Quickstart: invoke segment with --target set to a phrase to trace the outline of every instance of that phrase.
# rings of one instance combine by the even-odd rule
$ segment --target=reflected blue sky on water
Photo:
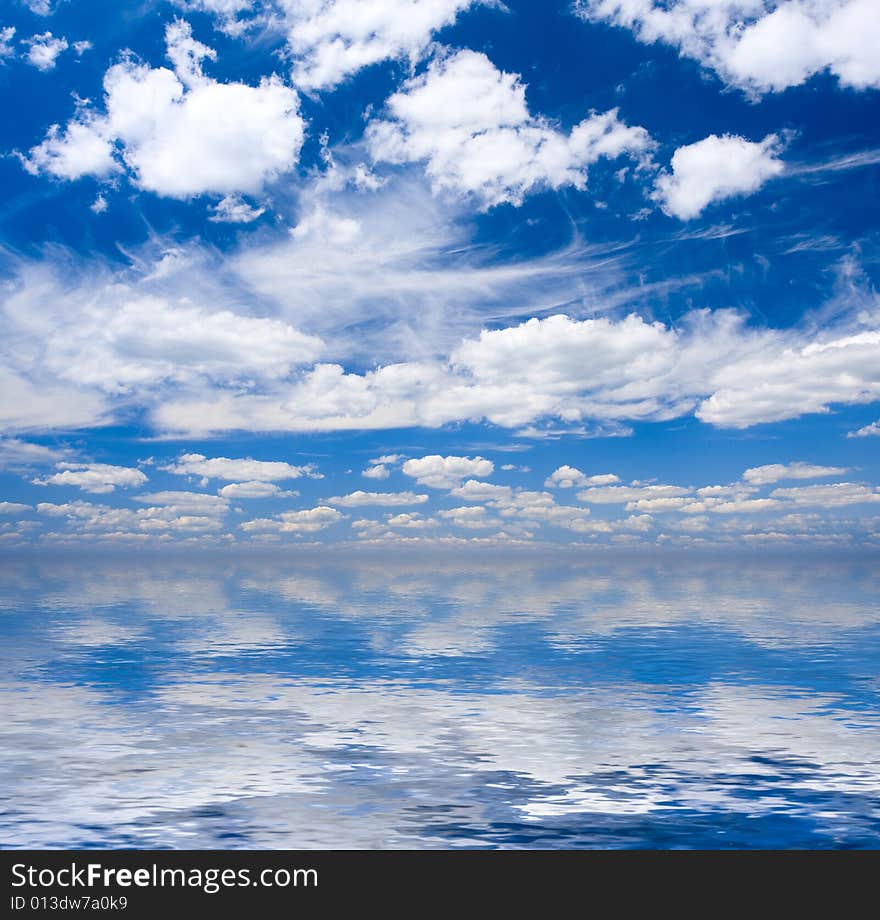
[[[880,578],[875,561],[602,559],[589,563],[520,556],[263,559],[3,559],[0,568],[3,764],[0,779],[0,845],[8,847],[880,847]]]

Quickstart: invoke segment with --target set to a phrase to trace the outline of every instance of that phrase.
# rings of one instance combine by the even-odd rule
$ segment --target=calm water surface
[[[571,564],[525,555],[502,558],[263,560],[0,560],[0,748],[0,845],[7,847],[880,847],[880,577],[876,561],[603,561]]]

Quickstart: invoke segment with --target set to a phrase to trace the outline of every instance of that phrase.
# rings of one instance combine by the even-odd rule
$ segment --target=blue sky
[[[0,25],[0,185],[0,545],[356,542],[878,546],[880,410],[877,196],[880,171],[880,21],[876,0],[509,2],[454,0],[202,0],[111,4],[24,0],[6,5]]]

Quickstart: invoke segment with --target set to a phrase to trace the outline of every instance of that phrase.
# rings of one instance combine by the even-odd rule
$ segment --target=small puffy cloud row
[[[723,81],[755,95],[799,85],[817,73],[829,70],[844,86],[859,90],[880,88],[880,21],[875,0],[717,0],[710,3],[700,0],[577,0],[576,11],[586,20],[611,24],[631,30],[639,41],[648,44],[662,42],[677,48],[680,54],[714,70]]]
[[[267,540],[315,535],[348,519],[341,509],[390,508],[381,518],[360,517],[351,522],[351,530],[359,540],[446,538],[449,531],[507,540],[533,540],[543,528],[559,529],[582,538],[624,542],[678,538],[704,540],[711,536],[772,534],[831,535],[844,540],[848,529],[877,527],[878,517],[849,522],[839,518],[839,510],[880,504],[880,487],[849,481],[792,485],[779,483],[835,478],[849,470],[803,462],[777,463],[746,469],[740,481],[724,485],[689,486],[639,481],[625,483],[614,473],[588,473],[569,465],[560,466],[545,479],[548,489],[577,489],[577,504],[560,504],[552,491],[542,491],[485,481],[494,471],[492,462],[479,457],[428,455],[412,459],[408,474],[448,493],[438,499],[424,493],[356,491],[320,501],[313,507],[277,511],[268,517],[250,519],[229,529],[226,520],[233,499],[281,497],[272,482],[255,480],[217,490],[219,494],[174,490],[135,494],[131,499],[144,508],[118,508],[81,501],[37,503],[37,521],[21,520],[22,527],[39,528],[39,518],[64,519],[70,536],[79,535],[88,539],[199,538],[235,540],[234,531],[243,539]],[[183,453],[181,470],[195,463],[219,479],[246,470],[231,465],[244,464],[273,478],[290,478],[290,467],[275,461],[235,460]],[[103,481],[34,480],[40,485],[77,486],[86,491],[110,491],[109,485],[133,484],[137,470],[98,464],[69,464],[72,472],[103,474]],[[33,507],[20,502],[2,502],[0,512],[8,517],[29,518]],[[21,537],[22,529],[3,525],[10,538]],[[398,510],[432,503],[431,511]],[[44,539],[63,539],[65,534],[53,533]],[[173,465],[164,468],[185,475]]]
[[[71,44],[64,36],[57,36],[49,30],[20,40],[26,49],[22,56],[27,63],[44,72],[53,70],[60,55],[70,49],[79,57],[93,46],[86,40],[76,41]],[[11,26],[0,27],[0,60],[16,57],[15,40],[16,28]]]
[[[70,180],[84,176],[109,177],[126,169],[139,187],[168,197],[185,198],[212,192],[226,196],[259,192],[267,182],[295,167],[305,134],[296,91],[275,76],[263,79],[258,86],[214,81],[203,73],[201,61],[217,57],[212,49],[193,39],[189,24],[177,20],[166,29],[167,50],[174,69],[149,67],[128,56],[108,70],[104,79],[104,113],[84,105],[66,127],[52,126],[43,142],[31,149],[24,163],[30,171]],[[232,219],[242,219],[243,211],[232,209]]]
[[[259,218],[265,209],[248,204],[240,195],[260,193],[266,183],[296,167],[305,132],[296,91],[272,75],[257,86],[216,82],[203,73],[202,61],[217,59],[214,50],[193,38],[190,24],[177,20],[166,29],[167,55],[174,69],[144,65],[129,55],[109,69],[104,78],[105,102],[103,114],[85,103],[64,128],[55,124],[22,161],[30,172],[73,181],[87,175],[105,179],[127,170],[139,188],[180,199],[206,194],[222,195],[209,220],[244,224]],[[499,71],[483,53],[465,50],[436,56],[424,73],[411,78],[386,101],[384,117],[369,122],[364,143],[375,161],[393,164],[423,163],[433,190],[473,197],[486,208],[507,202],[518,206],[526,195],[543,189],[586,188],[589,167],[600,159],[626,155],[649,167],[655,143],[644,128],[625,125],[615,110],[590,115],[566,133],[528,110],[520,76]],[[757,143],[737,136],[712,136],[674,151],[670,173],[660,174],[652,195],[668,214],[686,220],[697,216],[712,202],[753,192],[782,172],[781,144],[774,134]],[[54,62],[61,43],[32,43],[31,52]],[[296,228],[303,234],[320,212]],[[96,211],[106,207],[104,199],[97,199]]]

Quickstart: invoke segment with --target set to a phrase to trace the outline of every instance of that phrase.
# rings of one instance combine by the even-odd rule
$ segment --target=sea
[[[295,547],[285,552],[29,553],[0,557],[0,846],[7,848],[410,848],[711,848],[877,848],[880,844],[880,572],[877,558],[821,554],[645,555],[543,550],[337,552]]]

